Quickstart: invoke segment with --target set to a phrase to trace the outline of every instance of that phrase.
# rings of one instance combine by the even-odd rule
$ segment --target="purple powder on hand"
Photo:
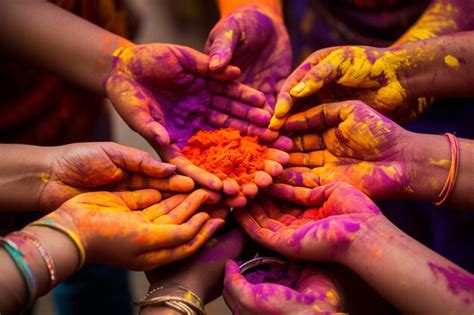
[[[270,264],[272,265],[260,266],[256,267],[251,271],[245,274],[246,279],[252,284],[267,283],[271,283],[278,284],[292,288],[295,287],[298,280],[299,274],[299,268],[289,268],[285,266],[278,264]]]

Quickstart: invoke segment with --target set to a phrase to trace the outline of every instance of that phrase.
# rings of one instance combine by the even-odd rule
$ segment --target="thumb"
[[[211,31],[211,33],[206,44],[205,51],[210,57],[209,68],[210,71],[217,71],[221,70],[229,64],[232,58],[238,39],[240,36],[240,31],[237,25],[232,25],[235,23],[229,22],[228,23],[218,24],[217,28]]]

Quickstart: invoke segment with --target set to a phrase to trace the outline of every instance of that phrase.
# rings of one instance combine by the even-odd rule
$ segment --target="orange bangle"
[[[459,144],[457,138],[453,134],[449,133],[443,134],[447,137],[450,144],[451,161],[447,179],[439,195],[439,201],[435,202],[435,205],[440,206],[445,204],[449,198],[454,188],[456,182],[459,169],[460,153],[460,149]]]

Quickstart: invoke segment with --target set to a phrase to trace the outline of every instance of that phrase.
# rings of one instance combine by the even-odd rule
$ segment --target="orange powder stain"
[[[267,147],[259,144],[257,137],[241,136],[238,130],[230,128],[226,128],[213,131],[200,131],[188,140],[188,145],[182,150],[182,154],[188,159],[196,165],[214,174],[223,180],[229,178],[236,180],[241,185],[254,182],[255,172],[264,169],[264,161],[267,151]]]

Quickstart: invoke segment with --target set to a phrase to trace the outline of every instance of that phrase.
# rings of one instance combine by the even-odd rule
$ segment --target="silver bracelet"
[[[200,315],[205,314],[204,304],[199,297],[185,286],[172,283],[154,289],[147,293],[143,299],[135,303],[138,307],[142,308],[146,306],[155,305],[163,305],[174,309],[186,315]],[[174,291],[180,291],[183,296],[170,295]],[[149,297],[154,294],[163,290],[162,295],[154,297]]]

